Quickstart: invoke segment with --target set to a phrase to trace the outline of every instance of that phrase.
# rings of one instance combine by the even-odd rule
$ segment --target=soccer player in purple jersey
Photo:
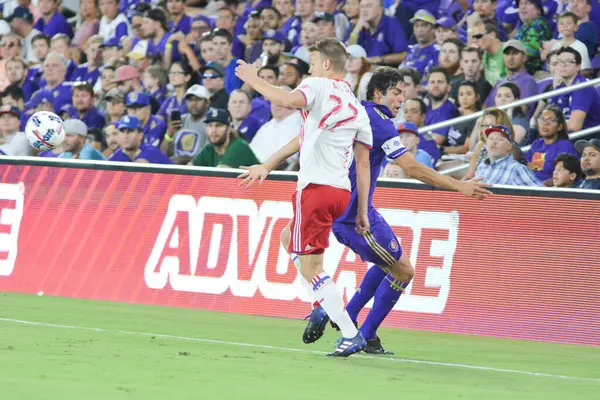
[[[483,184],[476,180],[465,182],[440,174],[416,161],[401,143],[391,118],[398,114],[404,95],[404,76],[396,69],[388,67],[380,67],[374,72],[367,89],[367,101],[361,102],[368,114],[373,134],[373,147],[370,152],[371,182],[368,213],[370,228],[365,234],[358,233],[355,228],[355,222],[357,209],[356,170],[355,162],[351,166],[349,174],[352,188],[350,203],[344,214],[334,222],[332,230],[339,242],[349,247],[365,261],[377,264],[369,269],[359,289],[346,307],[349,316],[356,323],[358,314],[369,300],[374,297],[374,305],[360,329],[367,342],[366,352],[377,354],[391,354],[384,350],[376,334],[377,329],[392,309],[414,275],[414,269],[399,243],[393,231],[371,202],[382,165],[387,158],[391,159],[412,177],[430,185],[459,192],[467,196],[483,200],[492,193],[485,189],[490,185]],[[311,297],[314,307],[303,337],[304,343],[312,343],[321,337],[329,320],[329,318],[316,299]]]

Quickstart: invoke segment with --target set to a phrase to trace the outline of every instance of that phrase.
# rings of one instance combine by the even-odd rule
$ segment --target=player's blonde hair
[[[308,48],[309,52],[320,52],[322,59],[328,59],[331,61],[333,69],[338,72],[342,72],[345,71],[345,65],[348,55],[345,47],[337,38],[325,38],[317,42]]]

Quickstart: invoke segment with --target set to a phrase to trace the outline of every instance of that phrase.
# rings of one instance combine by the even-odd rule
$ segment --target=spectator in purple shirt
[[[169,78],[169,82],[176,92],[165,100],[156,116],[166,121],[170,120],[170,115],[174,110],[178,110],[181,116],[182,115],[187,113],[187,105],[185,99],[185,95],[188,89],[193,85],[198,83],[198,78],[196,74],[192,69],[189,64],[184,61],[178,61],[171,66],[168,76]]]
[[[71,103],[72,94],[71,93],[71,82],[65,82],[65,77],[67,69],[67,62],[63,56],[59,53],[51,52],[46,57],[43,67],[43,78],[47,85],[43,89],[49,90],[52,93],[54,109],[59,110],[64,104]]]
[[[537,94],[537,85],[534,79],[526,72],[525,63],[527,59],[524,46],[519,40],[509,40],[504,46],[504,63],[508,72],[508,76],[498,81],[486,99],[485,104],[489,107],[495,107],[495,95],[497,88],[507,81],[511,81],[518,85],[521,90],[521,98],[526,98]],[[535,110],[535,105],[523,106],[526,115],[529,115],[529,110]]]
[[[434,25],[436,21],[432,15],[426,11],[419,11],[411,21],[413,24],[413,29],[417,44],[411,46],[408,54],[402,65],[403,67],[414,68],[422,75],[426,73],[432,66],[437,65],[438,59],[439,47],[435,42],[435,38]]]
[[[127,112],[129,116],[134,116],[140,120],[144,135],[143,140],[144,143],[152,146],[159,147],[165,135],[167,126],[164,121],[151,114],[150,96],[146,93],[140,92],[130,92],[126,97],[126,102]]]
[[[280,30],[282,22],[282,16],[276,8],[272,7],[267,7],[257,10],[259,14],[259,20],[261,27],[263,31],[270,30]]]
[[[300,34],[304,23],[312,22],[315,11],[315,0],[297,0],[295,5],[296,7],[296,15],[289,21],[292,21],[283,25],[282,31],[288,40],[295,46],[300,45]]]
[[[551,105],[546,107],[538,119],[539,135],[541,137],[533,142],[530,149],[526,155],[529,167],[534,171],[535,176],[547,186],[553,186],[552,176],[554,170],[555,158],[562,153],[566,153],[578,156],[578,153],[569,140],[564,116],[560,109],[555,106]]]
[[[148,39],[148,52],[151,54],[159,54],[163,56],[163,65],[165,68],[169,68],[172,61],[177,61],[176,57],[174,57],[173,44],[169,40],[168,25],[166,13],[161,9],[157,8],[146,12],[143,19],[142,28]]]
[[[28,101],[33,93],[38,89],[37,85],[34,81],[26,79],[27,75],[27,67],[24,61],[20,58],[8,58],[6,62],[5,66],[7,78],[11,85],[16,85],[20,87],[23,93],[26,102]]]
[[[66,34],[59,33],[52,37],[51,42],[51,51],[61,54],[68,62],[67,71],[65,76],[65,80],[72,81],[71,76],[77,67],[77,65],[72,58],[71,40]]]
[[[95,85],[99,78],[101,73],[102,57],[100,47],[103,43],[103,38],[97,34],[88,39],[85,52],[87,60],[87,62],[77,67],[71,75],[71,81],[85,81],[89,82],[93,85]]]
[[[80,81],[82,82],[77,82],[73,85],[72,94],[72,103],[78,114],[76,118],[81,120],[90,128],[96,128],[101,129],[105,126],[106,120],[104,116],[94,107],[94,93],[92,84],[86,81]]]
[[[441,68],[433,68],[430,73],[427,90],[428,92],[429,103],[426,116],[425,125],[430,125],[439,122],[449,120],[458,116],[459,113],[456,107],[449,99],[449,95],[451,87],[449,83],[449,77],[447,71]],[[448,134],[450,127],[438,129],[430,134],[440,147],[446,143]]]
[[[294,6],[294,0],[273,0],[273,5],[277,10],[281,16],[282,20],[282,25],[281,29],[284,34],[287,37],[288,32],[290,31],[291,25],[294,20],[295,11]]]
[[[157,148],[143,143],[144,135],[141,122],[138,118],[131,116],[126,116],[121,119],[118,126],[119,132],[117,139],[120,146],[110,157],[108,161],[147,163],[168,164],[172,164],[171,160]]]
[[[404,117],[406,122],[410,122],[414,124],[419,128],[422,128],[425,124],[427,112],[427,106],[423,100],[419,98],[410,98],[405,102],[404,109]],[[426,152],[433,158],[433,165],[435,165],[441,156],[441,151],[433,137],[428,133],[419,133],[419,140],[418,149],[424,150]]]
[[[373,63],[396,66],[402,63],[406,55],[407,47],[407,42],[404,30],[396,18],[385,15],[381,0],[362,0],[360,4],[360,16],[347,42],[348,45],[359,44],[367,51],[368,60]]]
[[[56,34],[63,33],[72,38],[74,35],[71,27],[64,16],[60,13],[58,11],[59,0],[38,0],[38,6],[39,10],[42,15],[42,18],[38,19],[33,28],[45,34],[50,37],[52,37]]]
[[[568,131],[576,132],[584,128],[600,125],[600,96],[593,86],[563,95],[551,98],[548,104],[556,104],[563,112],[567,121],[567,127]],[[578,51],[570,47],[563,47],[558,53],[558,70],[559,78],[554,81],[554,88],[560,88],[567,87],[581,82],[588,81],[580,74],[581,66],[581,56]]]
[[[185,14],[186,4],[184,0],[167,0],[167,10],[169,14],[169,19],[168,23],[170,32],[173,33],[177,32],[181,32],[186,35],[191,32],[192,17]]]

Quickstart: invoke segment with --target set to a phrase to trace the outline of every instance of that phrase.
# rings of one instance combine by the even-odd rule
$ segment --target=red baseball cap
[[[126,81],[137,78],[140,78],[140,74],[137,68],[133,66],[129,65],[124,65],[116,69],[115,74],[115,78],[113,82],[121,82]]]

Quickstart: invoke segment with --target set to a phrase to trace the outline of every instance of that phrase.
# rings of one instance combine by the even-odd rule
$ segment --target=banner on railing
[[[249,190],[242,189],[235,178],[16,165],[0,165],[0,290],[137,303],[296,318],[303,317],[311,310],[295,269],[279,242],[280,233],[292,217],[291,196],[295,188],[295,182],[270,180]],[[496,195],[485,201],[476,201],[451,192],[382,187],[376,192],[375,203],[395,231],[416,269],[415,278],[386,321],[386,326],[468,334],[558,342],[600,345],[600,257],[600,234],[597,201],[545,197]],[[359,284],[368,266],[331,236],[331,247],[325,252],[325,265],[348,301]]]

